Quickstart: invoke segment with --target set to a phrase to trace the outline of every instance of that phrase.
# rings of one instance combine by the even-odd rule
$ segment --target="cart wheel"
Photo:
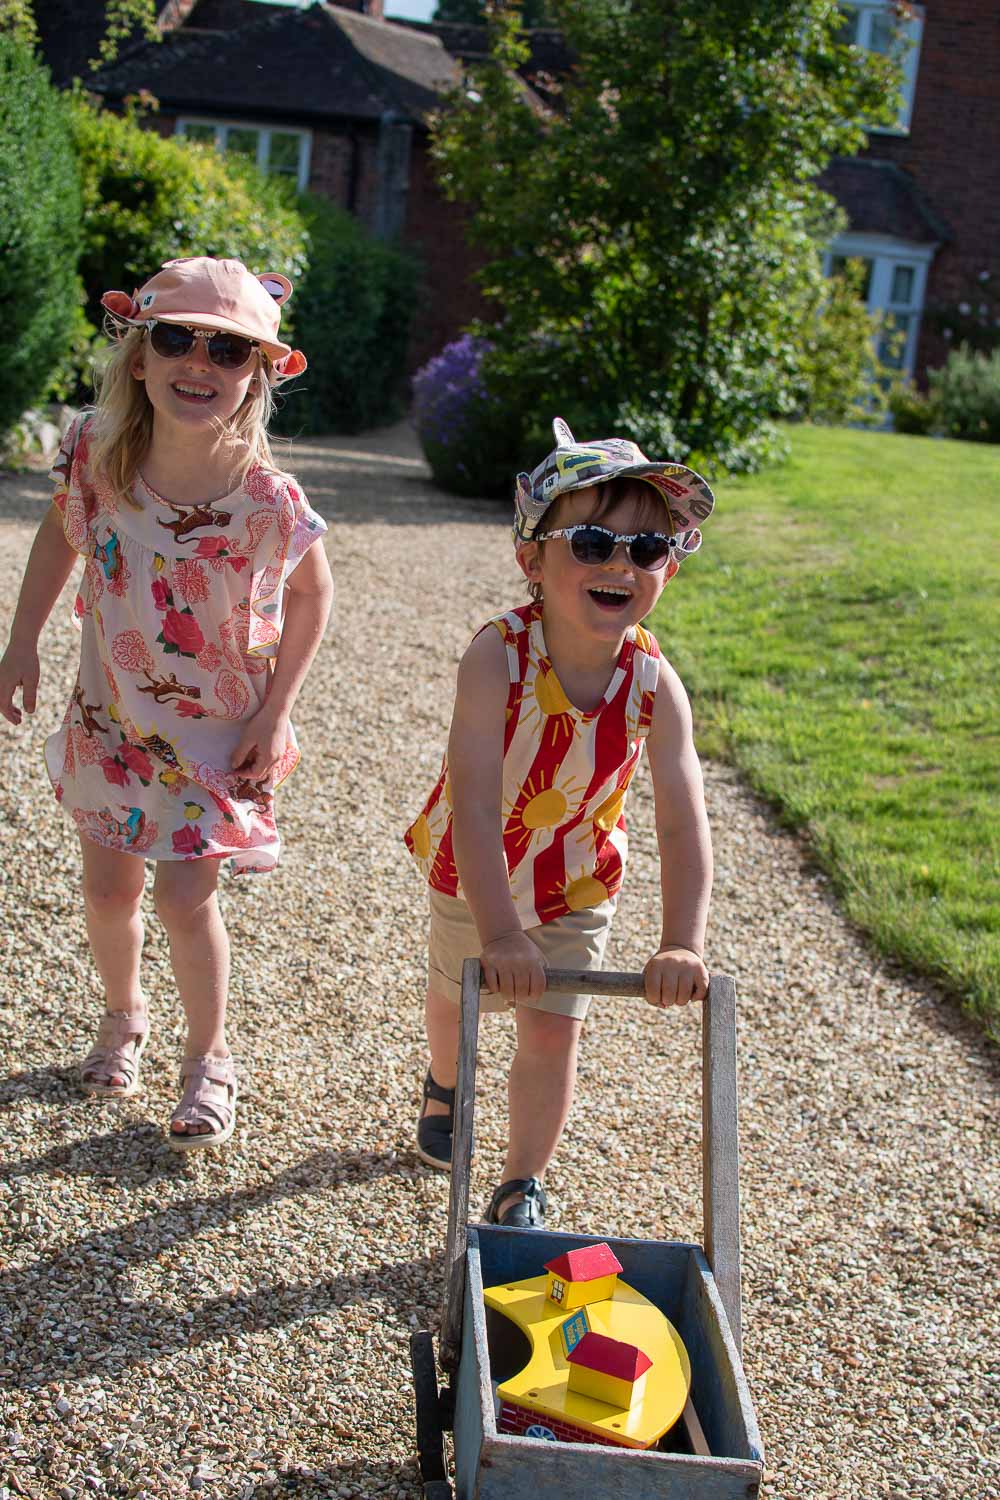
[[[431,1335],[424,1330],[411,1333],[410,1348],[415,1398],[418,1459],[422,1479],[425,1483],[448,1480],[444,1458],[443,1438],[437,1381],[437,1375]]]

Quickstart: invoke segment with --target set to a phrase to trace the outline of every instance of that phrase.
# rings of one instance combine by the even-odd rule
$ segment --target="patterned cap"
[[[660,493],[668,512],[668,534],[678,536],[682,552],[695,551],[701,540],[698,527],[714,509],[714,495],[703,478],[687,467],[668,461],[651,463],[632,440],[614,438],[583,443],[577,442],[563,418],[555,418],[552,425],[557,447],[529,474],[521,472],[516,479],[514,538],[516,546],[532,540],[548,508],[559,495],[612,479],[635,478],[651,484]]]

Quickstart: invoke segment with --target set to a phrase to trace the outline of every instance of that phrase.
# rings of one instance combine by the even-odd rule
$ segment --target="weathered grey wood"
[[[594,994],[613,996],[644,997],[644,981],[642,973],[606,971],[566,970],[547,970],[546,979],[546,988],[556,992]]]
[[[762,1443],[740,1354],[714,1276],[700,1247],[692,1246],[688,1258],[685,1284],[679,1295],[675,1314],[664,1308],[680,1334],[692,1365],[692,1395],[712,1453],[763,1462]]]
[[[704,1237],[706,1255],[713,1272],[738,1351],[742,1352],[741,1323],[741,1299],[738,1116],[736,1061],[736,1002],[734,981],[727,975],[712,975],[703,1017],[702,1134]]]
[[[476,1496],[483,1443],[496,1438],[495,1414],[490,1375],[478,1234],[478,1230],[470,1229],[468,1233],[466,1260],[466,1305],[468,1312],[463,1324],[460,1363],[455,1377],[454,1442],[455,1494],[460,1497]]]
[[[445,1268],[445,1302],[439,1348],[439,1360],[444,1370],[451,1371],[457,1366],[461,1341],[465,1274],[465,1258],[474,1117],[475,1087],[479,1016],[479,997],[482,981],[481,965],[478,959],[470,958],[463,963],[459,1048]]]
[[[458,1500],[523,1500],[531,1495],[551,1500],[582,1500],[586,1496],[609,1500],[750,1500],[759,1494],[760,1470],[756,1465],[726,1459],[557,1442],[501,1434],[483,1445],[477,1487],[473,1490],[456,1489]]]

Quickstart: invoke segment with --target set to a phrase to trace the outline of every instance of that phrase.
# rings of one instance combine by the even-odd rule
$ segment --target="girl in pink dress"
[[[321,538],[326,528],[289,475],[275,468],[267,438],[273,387],[305,369],[305,358],[278,338],[280,310],[292,287],[282,275],[254,276],[238,261],[200,257],[169,262],[133,295],[111,291],[102,299],[118,334],[95,409],[73,421],[54,467],[55,497],[33,544],[0,673],[0,712],[12,723],[34,710],[39,676],[38,637],[80,553],[86,560],[74,614],[81,633],[81,666],[63,724],[46,742],[46,764],[55,795],[78,828],[83,856],[83,889],[90,946],[106,992],[106,1009],[94,1046],[79,1068],[81,1085],[90,1093],[120,1097],[135,1093],[149,1025],[140,979],[144,860],[155,860],[154,902],[169,937],[171,960],[189,1029],[178,1103],[168,1141],[178,1151],[217,1145],[232,1136],[237,1082],[225,1032],[230,947],[215,898],[220,861],[230,857],[237,874],[269,871],[279,860],[273,793],[300,758],[289,714],[326,628],[333,586]]]

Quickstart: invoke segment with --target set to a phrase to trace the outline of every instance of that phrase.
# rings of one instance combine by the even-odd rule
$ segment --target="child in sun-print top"
[[[36,706],[39,634],[78,558],[86,559],[74,614],[82,636],[79,670],[63,724],[46,740],[45,759],[55,795],[80,834],[87,933],[107,997],[97,1040],[79,1069],[86,1092],[119,1098],[134,1093],[150,1026],[140,980],[144,861],[155,861],[154,902],[170,939],[171,961],[188,1024],[181,1097],[167,1139],[178,1151],[214,1145],[230,1138],[235,1122],[236,1076],[224,1031],[230,950],[215,896],[220,861],[229,858],[237,874],[270,871],[279,859],[273,792],[300,758],[289,714],[325,629],[333,586],[321,539],[326,527],[290,477],[275,467],[265,431],[276,383],[305,369],[305,359],[278,338],[280,307],[292,290],[283,275],[254,276],[238,261],[199,257],[169,262],[136,293],[109,292],[102,298],[116,336],[95,409],[72,422],[54,468],[55,497],[33,545],[0,674],[0,712],[12,723]]]
[[[487,1210],[488,1221],[524,1227],[542,1225],[547,1201],[540,1181],[561,1137],[575,1088],[577,1042],[590,997],[545,992],[545,968],[600,969],[627,857],[625,795],[645,746],[651,770],[660,856],[663,925],[660,946],[644,967],[647,1000],[660,1007],[703,998],[709,982],[702,955],[711,883],[711,845],[687,696],[643,621],[683,558],[701,545],[700,525],[713,509],[712,493],[700,476],[676,463],[650,461],[625,438],[578,444],[560,418],[555,420],[556,448],[538,468],[516,480],[514,544],[534,602],[493,618],[475,636],[460,665],[448,751],[436,786],[404,837],[429,886],[430,922],[426,1019],[430,1056],[417,1135],[417,1152],[428,1164],[448,1170],[451,1158],[462,961],[479,952],[487,989],[482,1008],[516,1008],[517,1048],[509,1079],[509,1140],[504,1171]]]

